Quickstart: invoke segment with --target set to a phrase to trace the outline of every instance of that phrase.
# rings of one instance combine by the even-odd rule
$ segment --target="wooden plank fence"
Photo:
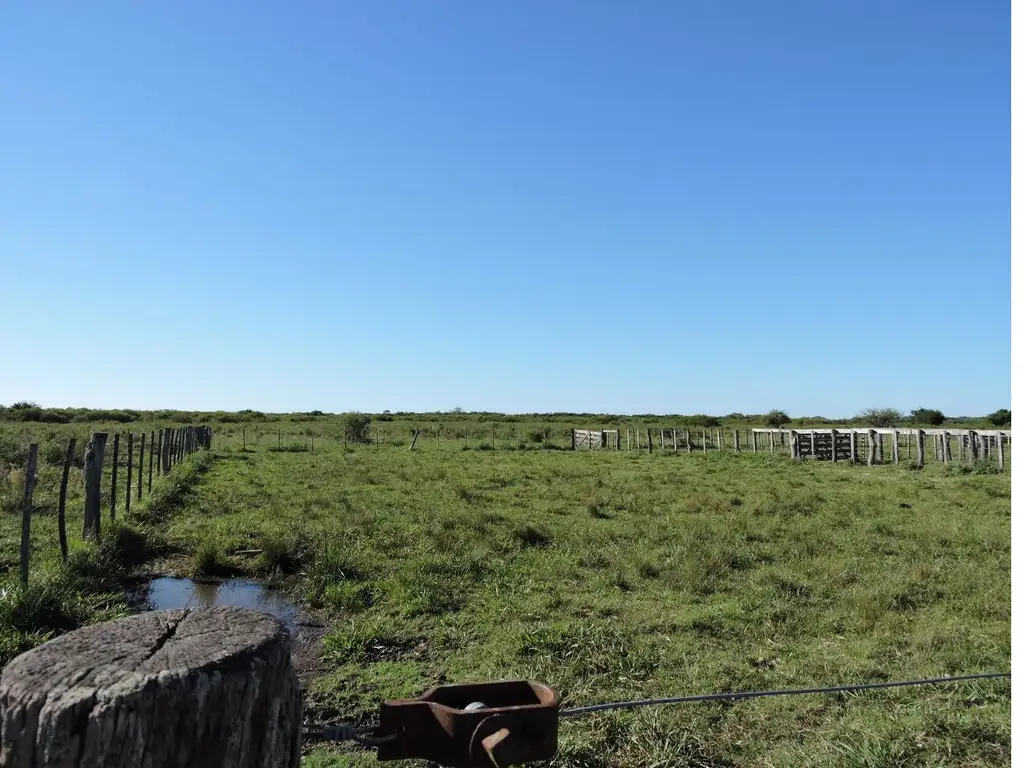
[[[941,463],[991,461],[1002,471],[1007,467],[1007,449],[1011,444],[1012,432],[1008,430],[882,428],[852,427],[821,429],[750,428],[745,430],[716,428],[631,428],[623,430],[601,430],[573,429],[571,437],[573,450],[594,450],[599,448],[653,453],[657,449],[663,452],[751,451],[772,453],[787,452],[795,460],[847,461],[874,465],[889,462],[896,464],[912,461],[922,467],[930,450],[933,459]]]
[[[88,541],[98,541],[101,536],[103,485],[103,472],[109,435],[104,432],[96,432],[91,435],[84,452],[82,478],[84,489],[82,537]],[[31,443],[29,450],[22,508],[21,565],[21,583],[28,585],[32,514],[36,511],[33,502],[37,481],[38,443]],[[208,450],[212,443],[212,429],[203,425],[184,427],[173,431],[178,442],[175,451],[165,453],[166,462],[161,464],[163,474],[169,473],[178,462],[197,450]],[[68,559],[68,543],[66,527],[66,512],[67,492],[71,468],[75,458],[77,442],[73,436],[68,442],[64,457],[59,490],[57,514],[59,544],[63,561]],[[133,432],[127,435],[127,450],[123,460],[127,475],[125,493],[125,514],[130,513],[133,475],[136,479],[135,492],[137,501],[143,498],[142,468],[144,463],[145,435],[140,436],[137,463],[134,449],[135,441]],[[110,468],[110,520],[116,520],[116,514],[120,435],[115,433],[112,445]],[[152,493],[153,448],[156,444],[151,434],[149,464],[150,471],[148,489]],[[172,445],[169,439],[164,445]]]

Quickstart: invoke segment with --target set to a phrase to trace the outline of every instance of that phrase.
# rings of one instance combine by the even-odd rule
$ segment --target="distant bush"
[[[348,413],[343,415],[343,425],[346,438],[351,442],[364,443],[370,442],[370,431],[371,417],[365,414],[357,413]]]
[[[863,411],[856,416],[856,420],[864,422],[869,426],[878,428],[895,426],[904,418],[899,410],[891,408],[871,408]]]
[[[988,415],[987,418],[995,427],[1002,427],[1011,423],[1011,411],[1007,409],[1000,409]]]
[[[389,422],[393,421],[393,414],[388,410],[383,411],[379,417],[379,421],[384,422]]]
[[[546,426],[538,429],[532,430],[527,434],[531,442],[541,444],[549,440],[551,436],[552,431],[550,427]]]
[[[688,419],[687,421],[692,424],[699,427],[716,427],[721,426],[721,420],[716,417],[704,414],[696,414]]]
[[[775,409],[768,412],[765,416],[765,422],[772,427],[780,428],[791,421],[790,416],[784,411],[779,409]]]
[[[910,418],[913,423],[920,424],[926,424],[934,426],[940,426],[946,421],[946,417],[940,410],[923,408],[919,408],[911,411]]]

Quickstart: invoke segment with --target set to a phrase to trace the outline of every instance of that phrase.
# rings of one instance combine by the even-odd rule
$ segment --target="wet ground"
[[[162,610],[222,606],[236,606],[269,613],[284,624],[295,641],[301,638],[308,623],[300,620],[299,608],[284,591],[273,590],[253,581],[242,579],[212,580],[197,580],[167,576],[160,576],[138,587],[133,601],[143,610]]]

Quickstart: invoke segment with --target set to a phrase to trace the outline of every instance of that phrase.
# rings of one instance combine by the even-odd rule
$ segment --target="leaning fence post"
[[[31,521],[34,491],[36,480],[36,470],[38,450],[38,444],[33,442],[30,446],[25,478],[22,511],[22,521],[20,559],[20,579],[23,587],[28,585],[29,575],[30,541],[31,531]]]
[[[652,430],[647,428],[647,445],[649,453],[653,453],[653,449]]]
[[[267,614],[236,607],[220,606],[136,614],[114,621],[90,625],[44,643],[10,661],[0,677],[0,742],[3,746],[3,764],[25,768],[93,768],[216,766],[220,768],[299,768],[302,749],[302,695],[282,623]]]
[[[76,438],[72,437],[69,441],[66,451],[59,494],[58,509],[58,532],[62,561],[66,562],[68,555],[68,547],[66,529],[66,517],[65,513],[68,483],[70,467],[73,461],[76,444]]]
[[[86,451],[84,463],[85,501],[83,532],[83,538],[99,540],[101,524],[101,495],[102,473],[107,433],[93,433]]]

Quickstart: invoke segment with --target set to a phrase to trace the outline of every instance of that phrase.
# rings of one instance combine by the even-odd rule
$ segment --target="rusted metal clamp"
[[[502,768],[526,762],[551,758],[556,754],[559,698],[554,690],[538,682],[522,680],[513,681],[437,686],[416,699],[384,701],[380,707],[380,733],[394,735],[392,739],[378,746],[377,760],[425,759],[453,768]]]

